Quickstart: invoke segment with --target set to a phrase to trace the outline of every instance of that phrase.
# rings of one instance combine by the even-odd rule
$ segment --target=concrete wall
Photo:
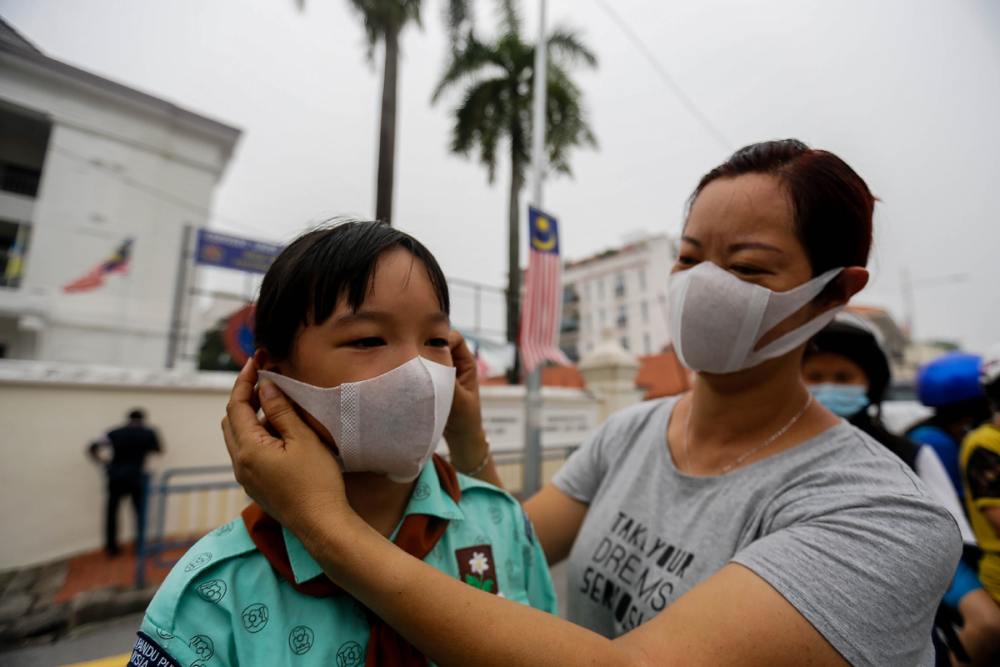
[[[234,376],[226,373],[181,374],[158,371],[22,362],[0,362],[0,504],[5,518],[0,525],[0,571],[102,547],[104,488],[103,472],[84,455],[87,444],[121,421],[132,407],[146,408],[150,423],[159,430],[166,453],[150,460],[153,473],[169,468],[230,464],[219,428]],[[543,447],[556,448],[578,445],[597,424],[598,402],[584,392],[564,389],[545,391]],[[245,500],[236,490],[229,494],[204,495],[180,499],[168,508],[167,533],[202,532],[237,514]],[[484,419],[489,436],[498,452],[519,448],[523,435],[523,394],[520,387],[483,388]],[[132,539],[131,510],[122,503],[123,539]],[[504,480],[516,483],[516,469],[504,465]],[[545,475],[550,477],[559,462],[546,464]]]

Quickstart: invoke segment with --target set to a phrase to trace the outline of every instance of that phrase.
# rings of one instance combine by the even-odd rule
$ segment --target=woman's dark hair
[[[796,233],[807,254],[814,276],[836,267],[866,265],[872,242],[872,215],[876,199],[862,178],[840,158],[830,152],[813,149],[795,138],[757,143],[741,148],[731,155],[728,160],[703,176],[689,200],[689,206],[708,184],[719,178],[731,178],[750,173],[771,174],[778,178],[786,189],[792,204]]]
[[[341,220],[306,233],[295,240],[280,253],[267,272],[262,283],[255,313],[255,344],[276,359],[286,359],[290,354],[295,337],[300,327],[325,322],[331,315],[342,297],[353,311],[357,311],[370,291],[378,259],[385,251],[398,247],[404,248],[423,264],[443,311],[450,313],[450,303],[446,280],[435,258],[425,246],[411,236],[385,223],[369,221]]]

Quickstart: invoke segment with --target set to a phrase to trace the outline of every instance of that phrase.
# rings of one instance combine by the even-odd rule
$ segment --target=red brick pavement
[[[137,562],[133,545],[125,545],[118,557],[110,558],[102,550],[78,555],[68,560],[66,579],[62,587],[55,595],[54,602],[59,603],[67,601],[82,593],[103,588],[132,588],[135,584]],[[170,571],[170,565],[160,568],[147,560],[145,571],[145,586],[158,586]],[[171,564],[177,560],[186,552],[187,547],[165,551],[160,560]]]

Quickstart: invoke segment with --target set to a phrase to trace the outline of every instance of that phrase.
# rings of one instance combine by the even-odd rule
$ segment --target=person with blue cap
[[[941,356],[919,369],[917,380],[918,398],[922,404],[935,410],[933,415],[910,428],[906,434],[910,439],[933,448],[946,469],[959,498],[964,500],[964,490],[959,464],[959,450],[963,437],[990,417],[988,404],[979,381],[981,358],[977,355],[960,352],[954,352]]]
[[[992,414],[991,419],[967,435],[963,441],[959,455],[967,511],[981,551],[977,564],[978,578],[985,592],[981,588],[977,607],[996,619],[991,628],[984,628],[980,633],[980,643],[991,648],[991,661],[982,663],[994,665],[1000,663],[1000,578],[1000,343],[988,351],[979,364],[979,380]]]

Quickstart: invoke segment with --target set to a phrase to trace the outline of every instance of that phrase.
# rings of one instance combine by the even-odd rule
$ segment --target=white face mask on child
[[[393,481],[404,483],[414,480],[432,455],[442,435],[451,409],[456,374],[454,368],[433,362],[418,356],[388,372],[368,380],[346,383],[330,388],[316,387],[273,372],[261,371],[260,377],[274,382],[283,392],[329,431],[339,450],[339,458],[346,472],[373,472],[385,474]]]
[[[669,292],[670,329],[674,348],[684,366],[692,370],[721,374],[732,373],[751,368],[767,360],[784,354],[804,343],[833,320],[840,307],[832,308],[760,349],[755,351],[755,346],[765,334],[817,297],[844,269],[832,269],[793,289],[783,292],[776,292],[759,285],[741,280],[716,264],[705,261],[692,268],[673,274],[670,279]]]

